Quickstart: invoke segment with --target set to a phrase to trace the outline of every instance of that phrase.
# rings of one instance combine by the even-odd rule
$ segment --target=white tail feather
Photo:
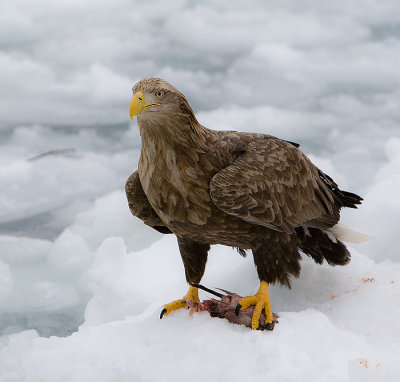
[[[373,238],[365,234],[354,231],[340,224],[336,224],[336,225],[330,228],[329,231],[331,231],[335,236],[339,240],[351,243],[360,243],[371,239]]]

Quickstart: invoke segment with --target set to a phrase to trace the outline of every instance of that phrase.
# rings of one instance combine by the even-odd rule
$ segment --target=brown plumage
[[[142,149],[138,170],[131,175],[126,184],[126,191],[131,212],[146,224],[163,233],[174,233],[177,237],[188,283],[199,283],[204,272],[208,251],[211,244],[221,244],[252,251],[260,280],[269,283],[279,283],[290,287],[290,277],[300,275],[300,250],[310,256],[319,264],[325,259],[332,265],[349,263],[350,255],[345,246],[330,230],[340,219],[339,211],[343,207],[355,208],[363,200],[357,195],[340,190],[334,181],[315,166],[295,144],[269,135],[207,129],[198,122],[186,98],[176,89],[165,81],[157,78],[150,78],[141,81],[134,86],[134,95],[130,107],[130,116],[137,115],[142,142]]]

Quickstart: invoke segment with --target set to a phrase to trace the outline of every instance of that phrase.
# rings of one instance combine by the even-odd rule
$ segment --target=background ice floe
[[[129,0],[97,1],[2,0],[0,26],[0,381],[86,381],[205,380],[257,380],[396,381],[400,378],[400,332],[397,321],[400,316],[400,292],[398,235],[400,231],[400,20],[400,4],[397,0],[330,2],[312,1],[197,1],[183,0],[142,2]],[[350,248],[353,260],[348,267],[318,266],[304,258],[301,278],[294,281],[292,291],[274,286],[271,291],[273,308],[282,318],[274,333],[252,332],[200,313],[191,318],[182,310],[159,322],[158,317],[162,304],[185,294],[186,285],[175,239],[152,231],[130,215],[123,190],[125,180],[136,168],[141,144],[136,122],[128,122],[127,107],[134,82],[147,76],[159,76],[173,83],[187,96],[202,123],[210,128],[264,132],[300,143],[305,153],[344,188],[360,194],[366,199],[359,211],[343,211],[343,224],[373,236],[373,240]],[[251,257],[242,258],[229,248],[216,246],[211,252],[203,283],[210,287],[220,287],[246,295],[257,289],[257,278]],[[73,148],[67,153],[30,160],[43,152]]]

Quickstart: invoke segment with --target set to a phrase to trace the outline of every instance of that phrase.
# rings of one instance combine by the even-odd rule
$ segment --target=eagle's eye
[[[155,97],[158,98],[162,98],[164,94],[164,91],[162,90],[157,90],[155,93]]]

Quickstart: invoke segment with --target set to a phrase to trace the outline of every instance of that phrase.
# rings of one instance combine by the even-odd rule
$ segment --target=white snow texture
[[[396,0],[319,1],[315,0],[262,1],[126,0],[2,0],[0,16],[0,382],[205,381],[400,381],[400,261],[398,239],[400,231],[400,2]],[[135,81],[150,76],[163,77],[185,93],[202,124],[212,129],[262,132],[300,143],[312,161],[335,180],[341,188],[364,196],[363,205],[357,210],[344,210],[341,224],[374,238],[366,242],[349,245],[353,261],[346,267],[318,266],[305,256],[300,279],[293,280],[292,291],[278,286],[270,287],[272,308],[281,318],[273,333],[253,331],[201,313],[190,317],[185,309],[158,320],[162,305],[184,295],[187,288],[175,236],[162,235],[145,226],[129,212],[124,192],[125,179],[136,169],[141,148],[136,120],[131,124],[127,111]],[[203,284],[247,295],[256,292],[259,280],[250,254],[244,259],[229,247],[216,246],[211,249]],[[28,160],[44,152],[68,148],[67,153]]]

